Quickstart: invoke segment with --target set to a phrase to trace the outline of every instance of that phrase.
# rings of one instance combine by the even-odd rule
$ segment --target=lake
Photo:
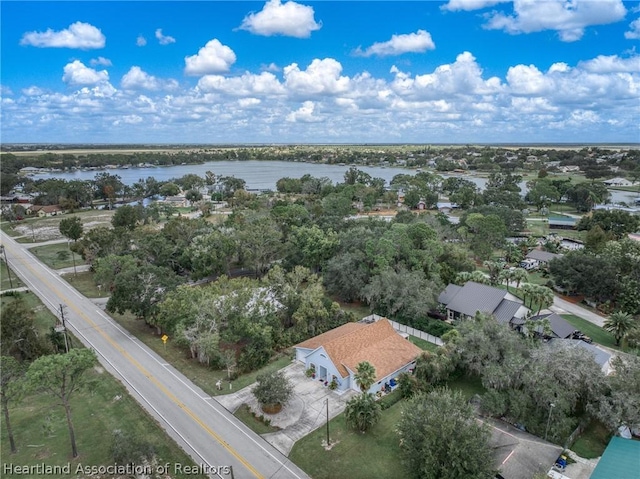
[[[347,165],[325,164],[299,162],[247,160],[249,161],[217,161],[198,164],[167,166],[152,168],[121,168],[85,171],[63,172],[43,174],[38,174],[33,177],[37,179],[59,178],[67,180],[93,180],[96,174],[103,171],[120,177],[123,183],[131,186],[139,180],[152,176],[159,181],[165,181],[183,176],[187,174],[194,174],[204,177],[206,171],[211,171],[218,176],[231,176],[245,180],[247,189],[267,189],[276,191],[276,181],[284,177],[299,178],[306,174],[316,177],[328,177],[334,184],[344,181],[344,174],[351,167]],[[415,174],[417,170],[398,167],[366,166],[357,166],[358,169],[367,173],[374,177],[384,178],[388,185],[396,174]],[[638,195],[630,192],[610,190],[612,203],[623,202],[631,204]],[[461,176],[472,181],[482,189],[486,186],[487,178],[470,175]],[[524,195],[528,189],[524,181],[519,184]],[[440,174],[444,177],[462,175],[454,175]]]

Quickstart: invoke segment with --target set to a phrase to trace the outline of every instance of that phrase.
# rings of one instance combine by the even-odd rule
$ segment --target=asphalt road
[[[232,477],[230,473],[215,473],[215,468],[231,465],[234,479],[270,478],[285,479],[308,478],[306,474],[272,446],[244,425],[223,407],[143,344],[118,325],[91,301],[83,296],[42,263],[25,248],[2,232],[0,236],[5,247],[9,265],[31,291],[38,295],[45,305],[55,313],[59,313],[60,304],[67,305],[65,317],[68,329],[86,345],[95,351],[101,364],[125,385],[134,398],[148,411],[199,466],[213,478]]]

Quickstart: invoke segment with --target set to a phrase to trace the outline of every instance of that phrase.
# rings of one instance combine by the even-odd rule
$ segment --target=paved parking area
[[[263,435],[265,439],[284,454],[288,455],[295,442],[326,423],[327,409],[327,399],[329,407],[329,417],[333,418],[344,410],[347,401],[357,393],[353,391],[339,394],[325,386],[319,381],[306,377],[303,364],[296,361],[282,369],[294,386],[294,392],[291,400],[279,413],[271,415],[263,413],[257,401],[251,392],[252,384],[232,394],[214,397],[217,401],[230,411],[234,412],[243,404],[247,404],[255,413],[270,418],[272,426],[279,427],[280,431]]]

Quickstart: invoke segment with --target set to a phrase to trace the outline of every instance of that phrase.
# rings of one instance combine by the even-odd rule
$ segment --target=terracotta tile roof
[[[364,324],[351,322],[330,330],[326,332],[295,345],[295,347],[306,348],[314,350],[322,345],[332,341],[333,340],[340,337],[367,326]]]
[[[296,345],[298,347],[314,349],[322,345],[343,378],[349,375],[347,368],[355,372],[358,362],[367,361],[373,365],[376,371],[376,381],[380,380],[414,360],[421,354],[422,350],[398,334],[387,319],[382,319],[372,324],[350,323]],[[346,328],[349,324],[354,326]]]

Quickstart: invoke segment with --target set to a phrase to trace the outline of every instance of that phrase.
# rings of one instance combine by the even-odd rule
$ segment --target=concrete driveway
[[[247,404],[257,415],[263,415],[271,420],[271,425],[282,429],[276,432],[262,435],[262,437],[284,454],[288,455],[295,442],[326,423],[327,409],[327,399],[329,406],[329,417],[333,418],[344,410],[347,401],[358,393],[351,391],[339,394],[325,386],[319,381],[306,377],[303,363],[294,362],[281,370],[294,386],[294,393],[289,403],[277,414],[265,414],[261,409],[257,401],[251,392],[253,385],[248,386],[232,394],[214,397],[218,402],[231,412],[235,412],[242,404]]]

